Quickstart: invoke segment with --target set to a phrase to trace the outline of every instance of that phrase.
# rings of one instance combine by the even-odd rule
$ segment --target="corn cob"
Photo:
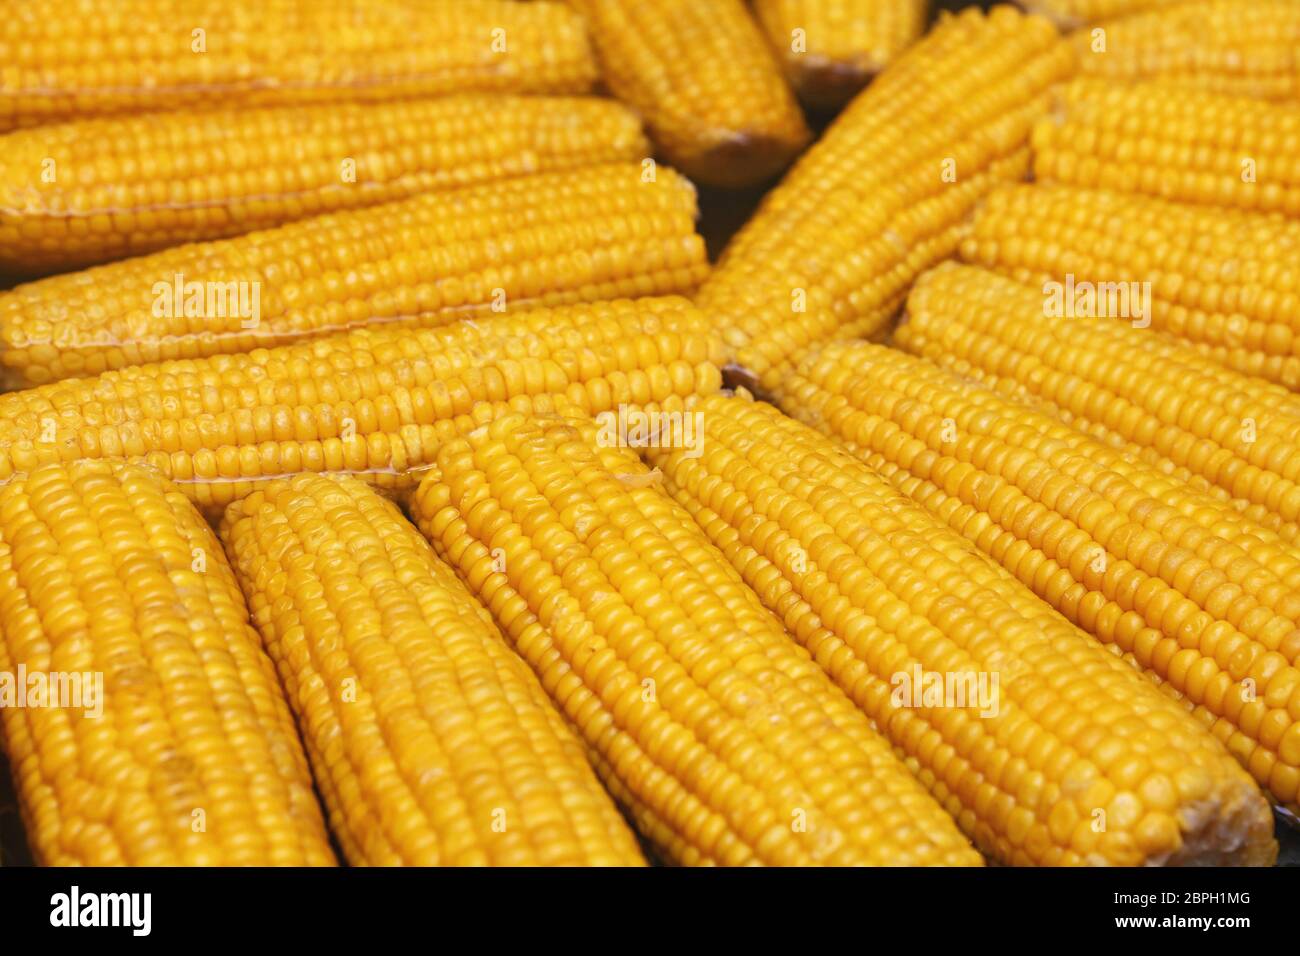
[[[758,183],[781,171],[806,144],[811,137],[797,104],[761,34],[741,0],[569,0],[586,18],[611,92],[643,114],[652,137],[665,159],[698,182],[734,188]]]
[[[587,98],[551,98],[472,95],[381,104],[337,104],[89,120],[12,133],[0,139],[0,268],[23,274],[82,266],[188,242],[236,235],[325,212],[370,206],[428,191],[502,180],[513,175],[642,158],[648,150],[636,116],[612,101]]]
[[[981,849],[1005,863],[1054,865],[1231,863],[1268,864],[1277,855],[1267,801],[1219,743],[1177,703],[1044,605],[1027,589],[830,440],[764,405],[715,395],[695,406],[706,418],[708,440],[700,457],[690,458],[675,449],[650,449],[647,459],[664,471],[666,485],[790,630],[888,737]]]
[[[240,107],[404,98],[462,92],[586,92],[595,81],[597,70],[580,18],[560,4],[465,0],[435,4],[422,0],[112,0],[29,0],[7,5],[0,27],[0,131],[85,116],[211,106]]]
[[[1054,114],[1039,121],[1033,130],[1034,171],[1037,181],[1144,194],[1158,198],[1232,208],[1241,211],[1274,212],[1300,217],[1300,169],[1293,158],[1300,152],[1300,107],[1225,95],[1158,82],[1118,85],[1108,80],[1089,77],[1075,81],[1062,89]]]
[[[1300,5],[1293,0],[1254,0],[1244,4],[1236,0],[1210,0],[1163,8],[1105,25],[1103,32],[1082,31],[1076,35],[1082,73],[1117,81],[1156,79],[1225,94],[1275,100],[1300,100]]]
[[[642,862],[635,839],[586,761],[581,746],[522,661],[508,650],[494,623],[394,506],[358,481],[305,474],[269,484],[226,510],[220,532],[259,632],[283,679],[339,842],[353,865],[636,865]]]
[[[1300,550],[1218,500],[1077,432],[1050,417],[910,355],[866,343],[829,346],[807,360],[782,393],[782,402],[797,416],[837,438],[861,460],[978,546],[1071,621],[1134,659],[1202,710],[1230,751],[1279,802],[1295,809],[1300,800]]]
[[[667,858],[680,864],[976,864],[980,862],[954,824],[894,757],[866,720],[793,642],[680,508],[663,495],[635,455],[590,422],[506,415],[441,449],[437,470],[421,483],[409,506],[418,526],[484,602],[572,724],[580,728],[597,768],[645,835]]]
[[[994,191],[978,210],[960,248],[964,259],[1038,287],[1068,279],[1099,288],[1132,282],[1149,283],[1142,316],[1128,316],[1132,322],[1167,334],[1234,369],[1300,389],[1300,279],[1290,266],[1300,259],[1300,224],[1282,217],[1171,203],[1147,197],[1063,187],[1020,186]]]
[[[1118,20],[1148,11],[1173,8],[1190,0],[1017,0],[1027,11],[1048,17],[1063,28],[1073,28],[1100,21]]]
[[[45,685],[52,693],[44,703],[0,707],[6,749],[15,777],[32,852],[46,865],[331,865],[333,861],[304,755],[272,666],[247,621],[248,612],[217,540],[187,500],[147,469],[83,463],[43,468],[0,489],[0,670],[24,690]],[[57,680],[65,694],[53,705]]]
[[[992,185],[1022,178],[1028,165],[1027,137],[1034,118],[1046,107],[1048,86],[1071,70],[1074,53],[1046,22],[1000,7],[985,15],[975,8],[947,19],[890,67],[857,99],[798,164],[731,243],[697,298],[725,337],[739,379],[772,389],[790,369],[793,355],[809,345],[832,337],[867,337],[884,331],[916,274],[956,251],[958,223]]]
[[[898,329],[894,341],[901,347],[969,377],[978,378],[1011,395],[1026,394],[1081,431],[1153,450],[1155,457],[1196,474],[1234,497],[1291,523],[1300,518],[1300,399],[1280,386],[1226,369],[1196,351],[1109,318],[1047,317],[1042,291],[971,266],[936,269],[919,280],[908,302],[908,321]]]
[[[418,197],[362,211],[339,213],[225,241],[186,246],[76,274],[48,278],[0,295],[0,385],[16,389],[138,364],[277,346],[305,338],[379,324],[439,325],[470,315],[581,301],[692,291],[708,272],[703,241],[694,231],[695,199],[690,184],[668,169],[660,170],[652,182],[643,182],[639,165],[620,165],[538,175]],[[210,310],[206,294],[213,287],[221,293]],[[185,308],[192,294],[200,297],[196,309]]]
[[[305,471],[361,473],[380,483],[402,483],[408,470],[428,464],[440,440],[474,424],[475,405],[560,395],[592,414],[626,403],[648,406],[719,387],[719,346],[705,318],[686,300],[669,297],[552,308],[423,330],[366,330],[255,352],[145,365],[0,395],[0,483],[46,462],[121,457],[148,461],[204,506],[222,505],[253,490],[256,481]]]
[[[929,0],[755,0],[754,11],[793,86],[805,103],[816,108],[838,108],[859,92],[873,76],[919,39],[926,25]]]

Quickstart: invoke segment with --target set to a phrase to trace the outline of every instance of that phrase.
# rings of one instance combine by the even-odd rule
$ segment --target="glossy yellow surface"
[[[1041,289],[1048,282],[1063,283],[1068,275],[1077,283],[1149,283],[1148,315],[1120,317],[1117,321],[1137,321],[1198,349],[1230,368],[1300,389],[1300,223],[1278,215],[1247,213],[1166,201],[1144,196],[1058,186],[1014,186],[995,191],[976,211],[960,249],[964,259]]]
[[[589,413],[625,406],[651,406],[719,387],[719,345],[706,320],[686,299],[667,297],[555,307],[429,329],[368,330],[247,353],[145,365],[0,395],[0,483],[45,462],[118,457],[145,459],[203,505],[220,505],[250,492],[258,481],[308,470],[357,473],[380,483],[407,481],[410,471],[430,463],[440,441],[473,424],[476,407],[483,403],[523,402],[560,394]]]
[[[606,82],[614,95],[639,111],[664,159],[701,183],[723,186],[754,185],[782,171],[811,138],[799,108],[763,35],[740,0],[569,0],[585,16]]]
[[[227,509],[220,531],[253,618],[284,683],[337,837],[353,865],[639,865],[642,861],[635,838],[584,758],[583,749],[523,662],[510,651],[489,617],[393,504],[356,480],[302,475],[263,488]]]
[[[650,841],[675,863],[690,865],[979,865],[980,857],[864,718],[790,638],[682,509],[664,495],[653,476],[627,448],[600,446],[593,424],[506,415],[442,448],[436,474],[422,482],[411,503],[412,515],[426,536],[470,585],[587,743],[603,779]]]
[[[843,105],[903,51],[918,40],[926,27],[929,10],[928,0],[754,0],[753,9],[789,79],[803,101],[817,108],[835,108]]]
[[[695,198],[689,183],[665,167],[648,183],[635,163],[528,176],[422,196],[361,211],[329,215],[230,240],[185,246],[79,273],[48,278],[0,294],[0,382],[16,389],[145,363],[253,350],[367,326],[437,326],[473,316],[486,320],[507,311],[582,301],[691,292],[708,272],[703,240],[694,232]],[[250,309],[223,308],[211,315],[205,294],[210,282],[233,290]],[[204,298],[196,316],[186,314],[187,295],[195,282]],[[176,275],[184,282],[178,299]]]
[[[186,242],[217,239],[340,210],[363,208],[424,192],[500,181],[512,176],[619,161],[639,161],[649,152],[637,116],[613,101],[593,98],[467,95],[381,103],[244,108],[85,120],[0,135],[0,269],[17,275],[73,268],[145,253]]]
[[[586,92],[598,73],[581,20],[562,3],[503,0],[362,0],[27,0],[7,5],[0,27],[0,62],[6,65],[0,84],[0,129],[49,123],[80,116],[143,111],[389,99],[460,92]]]
[[[188,501],[149,469],[91,464],[46,467],[0,490],[0,670],[13,679],[21,667],[48,680],[95,674],[102,683],[101,714],[72,697],[55,705],[0,706],[7,757],[15,778],[29,844],[38,863],[50,865],[332,865],[334,861],[297,733],[274,671],[248,621],[248,611],[216,538]]]
[[[1205,0],[1155,7],[1148,12],[1105,24],[1104,49],[1090,30],[1080,30],[1076,35],[1082,72],[1119,81],[1159,79],[1227,94],[1288,101],[1300,100],[1300,6],[1292,0]]]
[[[1300,399],[1281,386],[1229,370],[1196,350],[1111,318],[1045,317],[1043,291],[973,266],[944,266],[919,279],[908,301],[909,321],[898,329],[894,341],[902,348],[1015,393],[1020,392],[1084,430],[1152,451],[1159,459],[1198,476],[1286,525],[1300,520]]]
[[[1000,6],[987,15],[974,8],[943,21],[855,100],[764,201],[753,217],[730,243],[697,298],[726,340],[729,359],[766,390],[777,386],[799,351],[831,337],[868,337],[885,332],[916,274],[956,251],[958,225],[991,186],[1024,178],[1028,162],[1027,141],[1032,122],[1046,109],[1048,87],[1073,71],[1073,52],[1048,23]]]
[[[674,450],[651,450],[647,458],[664,470],[667,486],[792,632],[878,726],[983,850],[1008,864],[1127,865],[1202,862],[1270,863],[1276,854],[1268,803],[1230,756],[1182,707],[1053,611],[1007,573],[830,439],[762,404],[714,396],[696,403],[707,420],[708,440],[698,459]],[[895,698],[898,676],[917,669],[937,675],[969,674],[997,691],[977,704],[947,699],[909,706]],[[921,449],[900,435],[892,445],[905,462]]]
[[[1104,21],[1109,26],[1111,21],[1120,21],[1124,18],[1147,11],[1174,8],[1190,0],[1020,0],[1021,5],[1028,10],[1048,17],[1061,26],[1066,28]]]
[[[868,464],[995,559],[1058,611],[1182,693],[1237,758],[1281,803],[1300,806],[1300,549],[1241,515],[1230,505],[1079,433],[1042,412],[1017,404],[918,358],[872,345],[832,346],[806,364],[783,397],[791,411],[835,436]]]
[[[1121,83],[1090,76],[1063,87],[1051,114],[1035,124],[1032,137],[1034,178],[1038,181],[1143,194],[1159,198],[1226,208],[1238,212],[1274,212],[1300,218],[1300,105],[1276,103],[1182,87],[1172,82]]]

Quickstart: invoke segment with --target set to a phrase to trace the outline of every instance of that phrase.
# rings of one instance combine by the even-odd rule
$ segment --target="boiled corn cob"
[[[1074,53],[1048,23],[1000,6],[987,15],[974,8],[945,20],[871,84],[768,197],[753,218],[732,241],[697,298],[724,336],[739,379],[771,388],[789,371],[793,355],[809,345],[831,337],[865,337],[883,332],[915,275],[956,250],[958,224],[991,185],[1021,179],[1028,166],[1027,136],[1034,119],[1046,108],[1048,87],[1071,71]]]
[[[929,0],[755,0],[754,11],[789,79],[803,101],[816,108],[837,108],[861,90],[873,76],[919,39],[926,25]]]
[[[1231,208],[1240,211],[1273,212],[1300,217],[1300,167],[1295,158],[1300,152],[1300,104],[1284,105],[1157,82],[1117,85],[1108,80],[1089,77],[1063,87],[1052,115],[1040,120],[1033,130],[1034,172],[1037,181],[1138,193],[1159,198]]]
[[[936,269],[919,280],[908,302],[908,320],[896,331],[895,344],[970,378],[979,379],[1013,397],[1026,397],[1082,432],[1102,438],[1112,445],[1150,449],[1149,461],[1189,470],[1234,498],[1290,524],[1300,517],[1300,398],[1278,385],[1226,369],[1199,352],[1111,318],[1047,317],[1043,291],[968,265]]]
[[[421,482],[410,508],[421,530],[475,591],[571,722],[580,729],[599,771],[644,834],[667,858],[680,864],[925,864],[978,865],[979,859],[952,822],[892,754],[867,721],[800,650],[684,513],[663,494],[634,453],[586,423],[507,415],[442,448],[436,472]]]
[[[366,330],[255,352],[145,365],[0,395],[0,483],[46,462],[106,458],[145,459],[204,506],[224,504],[251,491],[258,480],[306,471],[356,472],[380,482],[401,482],[409,469],[428,464],[440,440],[472,424],[475,405],[561,394],[587,412],[597,412],[627,403],[650,406],[720,385],[719,346],[705,318],[685,299],[668,297],[557,307],[428,329]]]
[[[1273,100],[1300,100],[1300,5],[1293,0],[1211,0],[1161,8],[1104,26],[1104,32],[1080,31],[1075,38],[1080,51],[1081,73],[1121,81],[1156,79],[1226,94]]]
[[[1123,662],[1042,605],[1028,590],[830,440],[763,404],[717,396],[698,402],[708,432],[702,455],[692,458],[675,449],[649,449],[647,459],[663,471],[667,486],[793,633],[894,744],[982,850],[1006,863],[1051,865],[1232,863],[1269,864],[1276,855],[1268,804],[1249,778],[1190,714]]]
[[[613,93],[639,111],[664,158],[699,183],[732,187],[756,184],[781,171],[806,144],[810,135],[797,104],[762,36],[741,0],[569,0],[586,18],[607,82]]]
[[[369,325],[439,325],[479,313],[488,316],[539,305],[692,291],[708,272],[703,241],[694,231],[695,199],[690,184],[667,168],[645,182],[639,165],[628,164],[543,174],[417,197],[361,211],[334,214],[230,240],[181,247],[71,275],[52,277],[0,294],[0,386],[18,388],[145,363],[251,350]],[[209,309],[208,289],[220,292]]]
[[[510,651],[486,612],[392,504],[358,481],[305,474],[271,484],[227,508],[220,533],[259,632],[283,679],[334,829],[350,863],[428,865],[637,865],[642,861],[635,839],[587,763],[581,746],[523,662]]]
[[[0,489],[0,671],[27,690],[38,685],[71,693],[0,709],[6,752],[14,770],[29,843],[39,863],[58,865],[331,865],[333,859],[299,740],[272,665],[247,621],[248,612],[217,540],[188,501],[148,469],[82,463],[42,468]]]
[[[1148,11],[1176,7],[1191,0],[1017,0],[1027,11],[1049,17],[1060,26],[1070,28],[1100,21],[1118,20]]]
[[[1300,275],[1292,268],[1300,258],[1300,223],[1282,217],[1167,202],[1143,196],[1064,187],[1018,186],[994,191],[977,211],[960,248],[964,259],[1038,287],[1072,278],[1078,289],[1136,282],[1150,285],[1140,316],[1130,315],[1125,320],[1172,336],[1236,370],[1300,389]]]
[[[0,131],[84,116],[211,106],[233,107],[388,99],[462,92],[585,92],[595,82],[597,70],[580,18],[561,4],[463,0],[448,3],[423,0],[112,0],[26,0],[6,6],[0,28]]]
[[[0,269],[26,274],[82,266],[188,242],[236,235],[325,212],[370,206],[427,191],[496,181],[521,174],[645,157],[648,149],[636,117],[614,102],[599,99],[473,95],[377,104],[338,104],[94,119],[11,133],[0,138]]]
[[[834,436],[873,469],[976,544],[1071,621],[1135,660],[1199,707],[1228,748],[1277,801],[1295,810],[1300,799],[1300,549],[1211,496],[1073,430],[1045,413],[1025,407],[930,363],[883,346],[858,343],[829,346],[807,360],[780,396],[791,413]]]

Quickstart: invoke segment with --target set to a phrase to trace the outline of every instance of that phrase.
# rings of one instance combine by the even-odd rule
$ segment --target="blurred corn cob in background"
[[[623,405],[653,406],[720,386],[720,346],[703,315],[684,299],[667,297],[557,307],[421,330],[396,328],[359,331],[272,349],[131,367],[89,378],[68,380],[0,396],[0,484],[43,463],[119,457],[146,460],[205,506],[221,505],[252,492],[260,481],[304,471],[356,473],[385,486],[409,482],[411,470],[430,463],[441,440],[475,425],[475,405],[563,395],[587,413]]]
[[[669,860],[682,864],[979,865],[980,860],[953,823],[895,757],[867,720],[794,643],[685,513],[655,486],[653,475],[612,435],[602,439],[595,423],[504,416],[441,449],[436,471],[423,481],[411,501],[411,513],[425,535],[470,585],[584,739],[604,780],[642,832]]]
[[[832,345],[807,360],[780,396],[791,413],[835,437],[856,456],[990,555],[1059,612],[1183,694],[1201,718],[1277,801],[1295,810],[1300,800],[1300,549],[1217,498],[1069,428],[1045,413],[1006,399],[970,380],[897,350],[864,343]]]
[[[220,532],[258,628],[278,669],[300,726],[333,826],[350,863],[378,865],[639,865],[642,861],[635,838],[588,765],[581,746],[527,667],[507,646],[489,616],[393,504],[353,479],[303,475],[271,483],[227,509]]]
[[[334,862],[298,736],[274,671],[248,621],[248,612],[219,542],[188,501],[149,469],[85,463],[50,466],[0,488],[0,671],[46,677],[80,695],[38,706],[0,707],[6,752],[14,772],[29,843],[38,863],[57,865],[330,865]]]
[[[790,81],[804,103],[818,109],[838,108],[859,92],[875,75],[921,37],[927,23],[928,0],[754,0],[753,9]]]
[[[1060,91],[1052,114],[1040,120],[1033,130],[1034,174],[1036,181],[1137,193],[1159,198],[1224,207],[1239,211],[1276,212],[1300,218],[1300,168],[1294,159],[1300,152],[1300,104],[1278,104],[1157,82],[1117,85],[1106,79],[1088,77],[1069,84]]]
[[[1011,397],[1034,403],[1081,431],[1128,451],[1171,474],[1182,469],[1214,485],[1251,512],[1251,518],[1285,533],[1300,517],[1300,397],[1280,386],[1226,369],[1193,349],[1114,319],[1051,314],[1042,291],[975,267],[950,265],[922,277],[908,301],[908,320],[897,329],[894,341],[900,347],[964,375],[984,382]]]
[[[1063,28],[1071,28],[1101,21],[1117,20],[1147,11],[1172,8],[1191,0],[1017,0],[1027,11],[1047,16]]]
[[[504,0],[365,0],[112,0],[26,0],[5,5],[0,28],[0,130],[96,115],[216,106],[224,108],[348,101],[372,101],[472,91],[550,93],[586,92],[598,73],[581,19],[559,2],[517,3]]]
[[[754,185],[782,171],[811,138],[800,111],[763,36],[741,0],[569,0],[586,18],[610,90],[640,113],[663,158],[699,183],[732,187]]]
[[[1115,81],[1155,79],[1225,94],[1291,101],[1300,100],[1300,4],[1293,0],[1208,0],[1152,9],[1146,13],[1104,24],[1101,31],[1080,31],[1076,35],[1082,73]]]
[[[1167,334],[1238,371],[1300,389],[1300,251],[1300,223],[1280,216],[1167,202],[1143,196],[1037,184],[995,190],[977,210],[961,246],[962,258],[1039,288],[1069,280],[1084,288],[1120,291],[1142,315],[1128,314],[1119,320]],[[1142,300],[1128,294],[1132,283],[1150,288]]]
[[[373,205],[427,191],[498,181],[511,176],[607,162],[642,159],[649,152],[636,117],[613,101],[571,97],[553,98],[472,95],[378,104],[346,104],[230,110],[89,120],[11,133],[0,140],[0,269],[21,274],[88,265],[192,241],[231,236],[326,212]]]
[[[325,216],[229,240],[185,246],[71,275],[51,277],[0,294],[0,385],[15,389],[149,362],[252,350],[372,325],[443,325],[468,316],[582,301],[692,292],[708,272],[702,239],[694,232],[695,196],[691,185],[667,167],[647,182],[638,163],[543,174],[420,196],[360,211]]]
[[[960,224],[976,201],[995,184],[1022,179],[1027,169],[1029,128],[1047,107],[1049,86],[1070,74],[1075,54],[1047,22],[1001,7],[988,14],[972,9],[944,20],[860,95],[772,192],[728,247],[696,298],[725,339],[738,379],[772,388],[789,369],[793,355],[812,343],[833,337],[864,337],[884,333],[916,273],[955,252]]]
[[[1277,856],[1268,804],[1226,751],[1182,707],[1052,611],[996,565],[828,439],[767,405],[714,395],[693,405],[706,422],[707,440],[698,456],[690,448],[648,448],[647,461],[663,470],[667,487],[793,634],[862,708],[982,850],[1005,863],[1021,865],[1268,864]],[[932,678],[938,676],[944,691],[931,695]]]

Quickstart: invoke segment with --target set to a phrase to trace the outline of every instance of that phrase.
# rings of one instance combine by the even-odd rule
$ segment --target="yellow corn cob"
[[[884,331],[916,274],[956,251],[958,224],[991,185],[1021,179],[1028,165],[1027,140],[1032,121],[1046,108],[1048,87],[1072,69],[1073,52],[1047,22],[1001,7],[986,15],[975,8],[945,20],[871,84],[795,167],[728,247],[697,299],[724,335],[739,378],[773,388],[789,370],[793,355],[811,344],[833,337],[867,337]]]
[[[790,639],[686,514],[653,485],[653,477],[627,448],[616,447],[615,426],[507,415],[442,448],[436,472],[421,483],[411,502],[412,515],[426,536],[479,596],[571,722],[579,728],[607,785],[626,807],[644,835],[677,864],[979,864],[979,856],[852,705]]]
[[[808,359],[780,396],[792,413],[838,438],[858,457],[999,562],[1071,621],[1132,657],[1201,709],[1228,748],[1278,801],[1294,809],[1300,800],[1300,549],[1238,513],[1227,502],[1207,496],[1040,413],[903,352],[863,343],[830,346]]]
[[[754,10],[792,85],[805,103],[817,108],[837,108],[861,90],[873,76],[920,38],[926,25],[929,0],[755,0]]]
[[[921,336],[911,335],[901,327],[894,340],[895,345],[908,349],[966,380],[983,384],[1009,400],[1048,415],[1078,432],[1126,455],[1130,460],[1150,466],[1164,476],[1174,479],[1199,494],[1230,504],[1237,514],[1294,545],[1300,545],[1300,522],[1285,519],[1268,505],[1234,496],[1228,489],[1177,463],[1151,444],[1139,444],[1100,421],[1086,418],[1037,394],[1014,377],[991,374],[961,358],[949,355],[928,345]]]
[[[84,463],[43,468],[0,489],[0,671],[14,681],[26,671],[21,690],[63,682],[61,700],[0,706],[7,755],[14,771],[30,846],[39,863],[58,865],[330,865],[334,862],[298,736],[272,667],[248,622],[248,612],[217,540],[188,501],[148,469]],[[74,692],[98,690],[95,701]]]
[[[181,247],[79,273],[49,278],[0,294],[0,385],[20,388],[145,363],[253,350],[372,324],[439,325],[473,314],[583,301],[692,291],[708,272],[703,241],[694,231],[695,199],[690,184],[666,167],[644,183],[640,166],[629,164],[550,173],[417,197],[363,211],[339,213],[229,240]]]
[[[585,16],[611,92],[641,113],[657,146],[668,161],[699,182],[734,187],[755,184],[781,171],[807,143],[810,135],[797,104],[761,34],[741,0],[569,0]]]
[[[1300,519],[1300,398],[1280,386],[1226,369],[1194,350],[1113,319],[1076,317],[1047,318],[1043,291],[972,266],[938,268],[920,279],[908,301],[908,319],[894,337],[898,346],[1014,395],[1024,392],[1079,430],[1153,450],[1156,456],[1205,479],[1229,494],[1291,523]]]
[[[1300,258],[1300,224],[1283,217],[1172,203],[1143,196],[1062,187],[1018,186],[994,191],[978,210],[960,248],[964,259],[1037,287],[1073,276],[1075,283],[1149,283],[1149,297],[1130,303],[1144,313],[1124,319],[1168,334],[1232,368],[1300,388],[1300,276],[1292,267]]]
[[[1147,11],[1175,7],[1190,0],[1018,0],[1021,6],[1030,12],[1047,16],[1062,27],[1071,28],[1099,21],[1124,18]]]
[[[1293,0],[1209,0],[1155,10],[1104,26],[1104,32],[1080,31],[1076,36],[1082,72],[1116,81],[1159,79],[1227,94],[1274,100],[1300,100],[1300,5]]]
[[[1176,702],[1045,606],[1004,571],[819,433],[759,403],[717,396],[698,402],[708,432],[702,455],[692,458],[675,449],[649,450],[649,461],[663,469],[667,486],[787,626],[888,737],[982,849],[1006,863],[1061,865],[1110,864],[1271,863],[1277,853],[1267,801],[1224,749]]]
[[[1300,169],[1294,158],[1300,151],[1300,105],[1284,105],[1155,82],[1121,85],[1102,78],[1079,79],[1061,89],[1054,114],[1037,122],[1033,130],[1034,172],[1038,181],[1145,194],[1159,198],[1225,207],[1241,211],[1274,212],[1300,217]]]
[[[522,174],[645,157],[648,148],[635,115],[612,101],[589,98],[552,98],[474,95],[378,104],[338,104],[87,120],[0,136],[0,269],[28,273],[75,267],[148,252],[189,241],[236,235],[325,212],[370,206],[427,191],[495,181]]]
[[[103,458],[142,458],[175,481],[201,505],[221,505],[250,492],[258,480],[309,471],[356,472],[382,483],[400,482],[409,469],[428,464],[440,440],[474,423],[475,405],[560,394],[590,413],[628,403],[649,406],[720,386],[719,344],[709,331],[709,322],[685,299],[668,297],[551,308],[431,329],[365,330],[267,350],[139,366],[0,395],[0,483],[45,462]]]
[[[491,619],[395,506],[355,480],[303,475],[269,485],[227,509],[220,532],[260,633],[283,679],[336,833],[350,863],[357,865],[636,865],[642,862],[635,839],[585,759],[581,746],[523,662],[508,649]]]
[[[112,0],[26,0],[6,6],[0,29],[0,130],[84,116],[220,105],[224,107],[388,99],[462,92],[586,92],[598,73],[580,18],[560,4],[465,0],[431,3],[426,0]]]

